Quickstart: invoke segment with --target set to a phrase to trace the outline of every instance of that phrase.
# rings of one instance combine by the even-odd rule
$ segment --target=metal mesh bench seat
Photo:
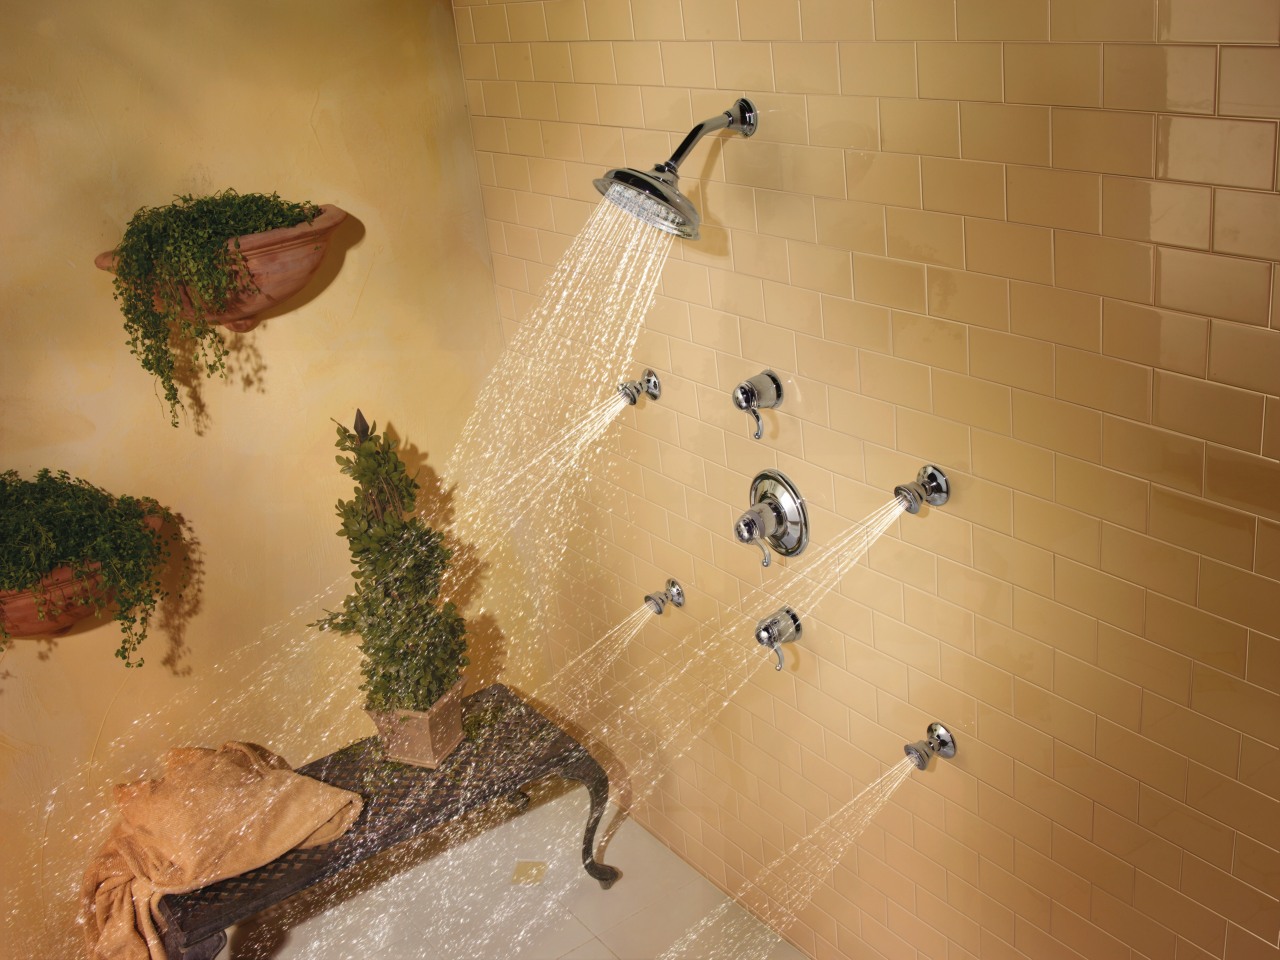
[[[160,901],[159,912],[165,927],[165,946],[169,960],[212,960],[226,943],[226,928],[393,846],[482,807],[494,799],[518,795],[522,787],[551,774],[586,785],[591,798],[583,840],[582,860],[587,873],[607,889],[620,875],[616,868],[595,861],[593,841],[610,793],[607,773],[579,742],[503,685],[493,685],[463,700],[464,721],[473,732],[438,768],[431,770],[383,760],[377,737],[360,741],[299,768],[300,773],[356,793],[364,799],[364,809],[355,824],[339,839],[323,847],[291,851],[262,867],[185,894],[168,895]]]

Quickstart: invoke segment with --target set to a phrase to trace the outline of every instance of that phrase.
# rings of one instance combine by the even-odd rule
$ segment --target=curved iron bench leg
[[[609,785],[608,776],[600,765],[588,754],[583,759],[560,771],[561,776],[581,783],[588,788],[590,799],[590,810],[585,830],[582,851],[582,860],[584,868],[589,875],[600,883],[602,889],[609,889],[621,875],[621,871],[615,867],[596,861],[594,853],[595,834],[606,808],[609,795]]]
[[[169,960],[214,960],[227,943],[227,935],[225,931],[220,931],[216,934],[188,946],[182,946],[180,940],[170,941],[169,937],[165,937],[165,950]]]

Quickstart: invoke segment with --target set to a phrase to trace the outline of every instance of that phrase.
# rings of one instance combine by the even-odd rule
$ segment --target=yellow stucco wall
[[[0,469],[64,468],[114,492],[152,496],[186,518],[201,547],[203,585],[179,647],[160,629],[146,641],[146,667],[128,671],[112,657],[119,635],[110,623],[48,643],[21,640],[0,661],[0,778],[3,791],[4,956],[72,956],[75,880],[105,823],[109,784],[146,772],[170,743],[257,739],[298,763],[366,726],[358,708],[352,643],[316,635],[304,626],[343,594],[348,560],[333,517],[333,502],[350,488],[334,467],[332,417],[349,421],[356,406],[403,437],[430,469],[441,469],[499,346],[500,336],[451,10],[445,0],[364,4],[258,3],[176,4],[147,0],[120,5],[2,0],[0,23]],[[316,282],[288,309],[239,340],[231,377],[205,385],[208,426],[171,428],[152,380],[128,353],[108,275],[93,268],[94,255],[113,246],[136,208],[227,187],[339,205],[351,214]]]

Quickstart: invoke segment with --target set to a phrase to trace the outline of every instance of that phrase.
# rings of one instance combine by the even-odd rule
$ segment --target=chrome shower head
[[[654,614],[661,615],[668,603],[681,608],[685,601],[685,595],[682,586],[674,579],[669,579],[663,591],[649,594],[644,597],[644,602]]]
[[[915,481],[900,485],[894,488],[894,496],[902,501],[905,511],[911,514],[918,514],[924,502],[937,507],[946,503],[949,498],[949,481],[943,472],[934,465],[926,465],[919,472]]]
[[[752,102],[742,97],[729,110],[694,127],[667,161],[657,164],[649,173],[632,168],[614,168],[593,181],[594,186],[607,200],[654,227],[687,239],[699,239],[700,216],[692,203],[678,188],[678,168],[693,146],[707,133],[728,128],[749,137],[757,130],[758,115]]]
[[[659,165],[647,173],[631,168],[614,168],[592,182],[608,201],[640,220],[665,232],[689,239],[698,239],[700,216],[691,201],[681,193],[676,185],[677,176],[674,172],[667,174]]]
[[[640,380],[632,381],[626,381],[618,385],[618,392],[628,405],[635,406],[642,394],[656,401],[661,395],[661,383],[657,374],[651,369],[646,369]]]
[[[931,757],[935,755],[949,759],[955,756],[956,748],[954,737],[941,723],[935,722],[929,725],[926,731],[926,739],[904,745],[904,753],[919,770],[925,770]]]

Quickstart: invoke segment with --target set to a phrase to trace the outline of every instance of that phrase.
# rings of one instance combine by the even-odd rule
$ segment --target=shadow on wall
[[[190,523],[179,513],[177,521],[181,534],[180,542],[174,548],[175,555],[165,570],[161,582],[166,595],[159,605],[158,627],[168,638],[168,648],[160,663],[176,676],[190,676],[192,671],[191,665],[185,662],[191,653],[186,641],[187,629],[201,610],[205,575],[205,559],[202,544],[192,531]]]
[[[186,642],[187,629],[201,609],[205,576],[205,565],[202,545],[187,519],[180,514],[173,514],[173,520],[167,520],[160,528],[161,535],[166,538],[176,533],[171,555],[160,573],[161,593],[148,634],[148,645],[158,643],[157,633],[164,635],[168,646],[159,662],[175,676],[189,676],[192,672],[189,664],[184,663],[191,652]],[[90,616],[53,635],[15,638],[13,642],[33,643],[39,645],[38,660],[48,661],[62,641],[113,623],[110,617],[114,607],[108,606],[96,615]],[[4,693],[3,681],[15,675],[6,669],[0,672],[0,696]],[[142,656],[147,657],[147,649],[142,649]]]
[[[709,148],[704,153],[701,168],[688,189],[690,199],[706,219],[708,213],[715,210],[715,205],[709,202],[705,188],[712,180],[717,162],[723,157],[725,140],[720,138],[710,138]],[[727,257],[731,254],[728,245],[728,230],[718,229],[704,233],[699,241],[699,254],[711,257]]]
[[[459,539],[453,531],[455,516],[455,487],[446,488],[440,476],[427,462],[427,454],[415,445],[406,443],[392,424],[387,423],[384,433],[398,444],[398,452],[408,472],[420,484],[415,510],[429,526],[444,533],[446,545],[452,552],[449,568],[445,575],[441,591],[466,617],[467,655],[470,662],[465,672],[468,690],[475,691],[499,681],[507,660],[507,641],[495,617],[487,612],[471,616],[466,612],[480,594],[488,567],[474,546]]]
[[[257,314],[258,326],[245,334],[224,329],[221,333],[226,341],[225,379],[247,392],[266,394],[266,363],[253,331],[267,329],[271,320],[298,311],[311,303],[334,281],[344,265],[347,253],[361,243],[366,233],[365,225],[348,213],[346,217],[334,230],[328,248],[315,273],[301,290],[269,309]],[[183,404],[195,433],[202,436],[206,434],[213,421],[203,392],[208,378],[204,364],[196,359],[190,341],[174,338],[171,342],[176,358],[175,381],[183,393]]]

